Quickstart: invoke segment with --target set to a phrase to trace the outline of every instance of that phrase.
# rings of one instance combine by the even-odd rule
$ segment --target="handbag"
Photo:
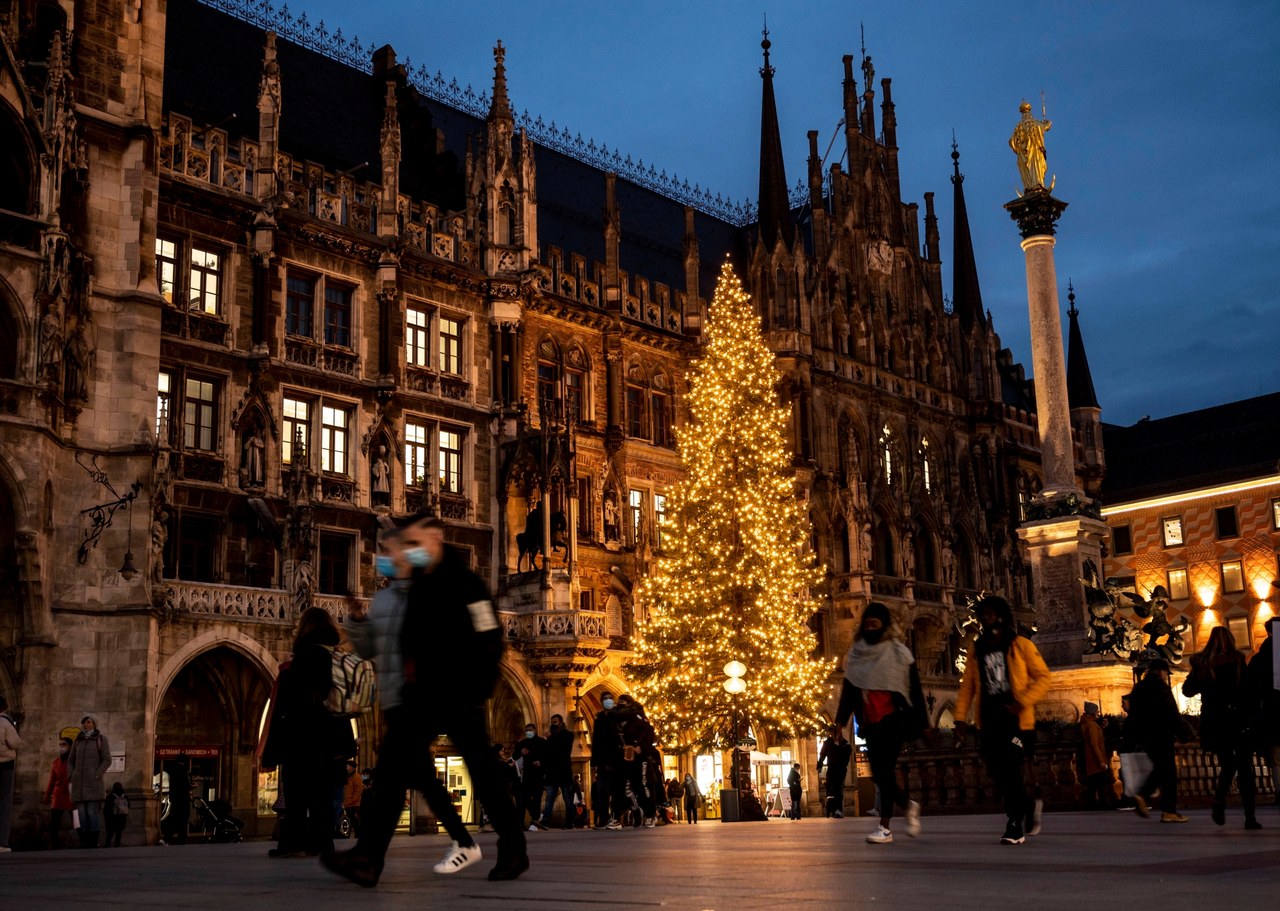
[[[1153,771],[1153,763],[1146,752],[1125,752],[1120,754],[1121,774],[1124,785],[1124,796],[1129,797],[1135,797]]]

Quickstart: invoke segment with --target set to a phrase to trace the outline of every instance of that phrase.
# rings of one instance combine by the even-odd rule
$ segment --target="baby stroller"
[[[201,796],[193,796],[192,805],[199,830],[205,834],[211,843],[237,843],[241,841],[244,822],[230,813],[230,803],[219,798],[207,803]]]

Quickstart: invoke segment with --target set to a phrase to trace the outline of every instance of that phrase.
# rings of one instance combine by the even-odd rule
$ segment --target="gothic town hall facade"
[[[114,777],[142,799],[165,759],[186,751],[197,785],[269,831],[273,781],[258,770],[254,753],[264,710],[300,610],[319,604],[343,621],[351,600],[372,597],[374,537],[396,516],[428,507],[495,591],[510,645],[489,721],[496,741],[561,712],[580,735],[574,754],[584,760],[602,691],[626,692],[633,586],[662,551],[666,491],[682,474],[674,434],[685,420],[686,379],[719,265],[728,255],[754,297],[784,379],[777,394],[791,405],[797,493],[807,501],[828,591],[811,625],[826,656],[843,655],[862,606],[873,597],[892,605],[920,662],[934,720],[944,719],[956,689],[957,613],[979,589],[1004,591],[1029,620],[1033,609],[1015,532],[1023,502],[1039,488],[1036,419],[1028,385],[982,306],[957,160],[952,170],[954,286],[944,304],[941,233],[930,194],[919,205],[901,200],[891,80],[875,81],[872,59],[845,58],[842,95],[845,155],[824,171],[813,131],[802,191],[788,190],[767,46],[764,52],[759,206],[735,207],[514,113],[501,43],[494,49],[494,83],[480,96],[407,69],[388,45],[369,53],[292,19],[244,18],[250,4],[147,0],[130,4],[5,0],[0,5],[0,600],[0,688],[21,723],[15,844],[36,832],[43,776],[60,731],[92,710],[112,743]],[[1073,404],[1080,485],[1095,493],[1103,464],[1091,383]],[[813,763],[815,743],[778,742],[757,730],[758,750]],[[372,765],[377,719],[360,721],[361,763]],[[156,838],[154,808],[130,828],[130,842]]]

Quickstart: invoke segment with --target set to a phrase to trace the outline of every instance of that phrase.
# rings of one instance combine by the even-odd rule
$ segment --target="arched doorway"
[[[229,802],[235,815],[251,822],[259,812],[256,752],[260,728],[272,687],[266,674],[241,652],[227,646],[218,646],[193,657],[176,673],[160,700],[156,723],[156,743],[153,774],[167,780],[167,773],[183,753],[188,758],[193,792],[207,800],[220,799]]]

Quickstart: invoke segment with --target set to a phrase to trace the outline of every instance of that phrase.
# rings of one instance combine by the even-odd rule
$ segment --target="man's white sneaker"
[[[608,830],[620,830],[624,828],[623,823],[616,819],[612,819],[603,827]]]
[[[920,833],[921,829],[920,818],[920,804],[915,800],[908,801],[905,813],[905,825],[908,836],[913,837],[917,837]]]
[[[880,824],[874,832],[866,836],[866,842],[876,844],[887,844],[893,842],[893,836],[891,830]]]
[[[644,821],[643,826],[646,828],[654,828],[656,825],[656,817],[647,817]]]
[[[475,844],[467,847],[462,847],[456,842],[452,842],[443,859],[432,868],[436,874],[450,874],[458,872],[482,859],[482,854],[480,846]]]

